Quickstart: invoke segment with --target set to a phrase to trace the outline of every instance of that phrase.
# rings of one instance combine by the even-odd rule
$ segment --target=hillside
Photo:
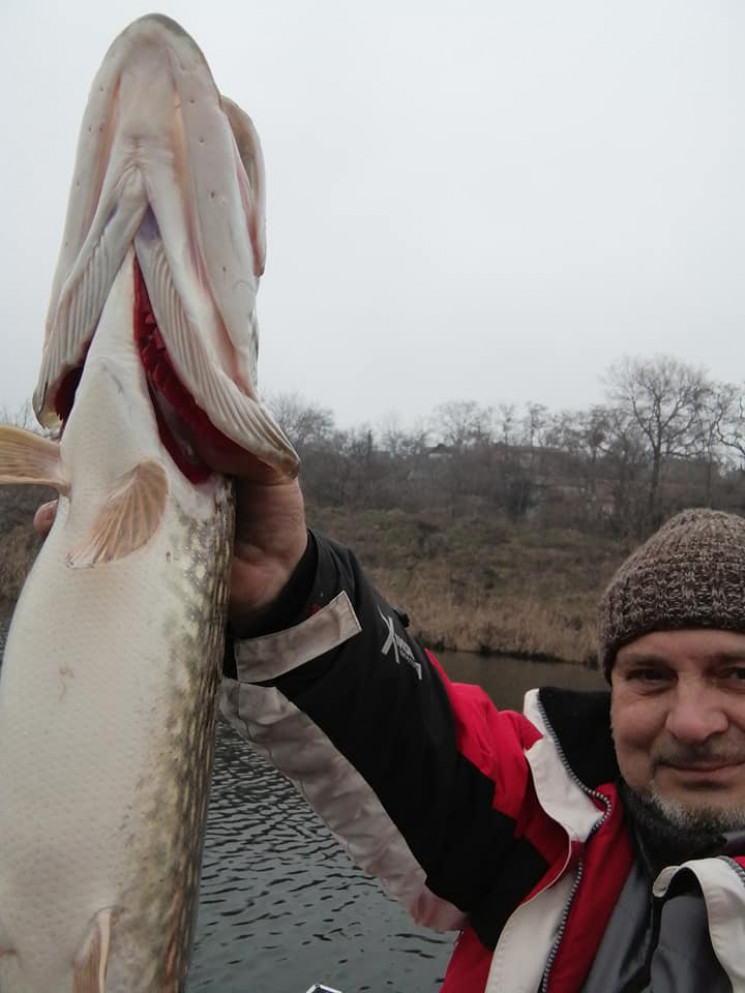
[[[308,515],[310,525],[353,547],[383,593],[409,613],[413,631],[432,647],[589,663],[594,653],[594,613],[597,594],[631,546],[627,542],[584,534],[569,528],[540,527],[532,524],[464,517],[452,521],[446,514],[322,507],[309,504]],[[48,498],[46,490],[27,488],[0,488],[0,614],[9,614],[38,548],[30,522],[39,503]]]
[[[466,518],[450,521],[444,516],[410,514],[395,510],[361,510],[309,507],[309,524],[353,547],[382,592],[409,613],[412,629],[430,647],[589,663],[595,655],[595,607],[598,594],[633,545],[628,542],[583,534],[575,530]]]

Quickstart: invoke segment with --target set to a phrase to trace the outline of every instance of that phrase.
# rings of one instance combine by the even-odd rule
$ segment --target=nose
[[[702,743],[713,735],[724,732],[728,729],[729,721],[719,693],[715,689],[697,681],[692,684],[680,681],[676,687],[666,719],[666,729],[681,742],[691,743]]]

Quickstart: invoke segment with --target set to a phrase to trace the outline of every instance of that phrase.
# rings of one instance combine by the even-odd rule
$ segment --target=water
[[[205,849],[197,941],[188,990],[233,993],[302,993],[316,980],[349,993],[359,990],[384,990],[421,993],[439,989],[453,938],[414,928],[406,914],[384,896],[378,884],[350,864],[340,846],[287,782],[228,727],[219,727],[212,798]]]
[[[599,672],[576,665],[544,662],[533,662],[506,657],[486,657],[473,654],[441,652],[436,654],[451,680],[481,685],[500,708],[522,711],[524,695],[529,689],[542,686],[558,686],[581,690],[591,690],[607,688],[604,678]]]
[[[322,982],[348,993],[383,991],[390,993],[436,993],[442,981],[454,938],[414,927],[404,912],[386,897],[377,883],[350,865],[340,846],[287,782],[228,727],[219,727],[212,795],[205,846],[197,936],[188,993],[303,993],[314,982]],[[603,685],[600,675],[578,667],[446,653],[440,659],[452,679],[482,684],[501,707],[520,708],[523,694],[531,686],[549,684],[593,688]],[[0,656],[6,631],[0,621]]]

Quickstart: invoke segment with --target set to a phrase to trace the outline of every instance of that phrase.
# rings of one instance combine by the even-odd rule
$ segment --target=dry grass
[[[361,512],[312,508],[309,516],[316,526],[354,548],[384,596],[408,610],[413,632],[430,647],[587,663],[594,661],[597,596],[630,549],[628,545],[566,529],[541,529],[502,521],[462,520],[451,522],[431,516],[407,515],[401,512]]]
[[[397,576],[375,570],[375,579],[381,590],[389,590],[395,600],[404,604],[412,619],[412,630],[424,644],[442,649],[504,654],[535,659],[550,659],[591,663],[595,653],[595,601],[587,602],[585,609],[567,611],[559,601],[543,602],[529,595],[523,597],[490,595],[470,606],[462,604],[460,595],[456,596],[451,589],[427,582],[414,583],[397,591]]]
[[[470,519],[454,521],[432,514],[408,514],[401,511],[364,511],[310,507],[310,523],[353,548],[385,596],[408,611],[413,632],[430,647],[589,663],[595,654],[595,607],[598,594],[629,550],[629,545],[568,530],[534,528],[497,520]],[[0,489],[0,614],[10,612],[39,547],[30,524],[34,509],[47,496],[42,490]]]
[[[33,515],[39,505],[53,496],[52,492],[46,488],[27,486],[1,486],[0,491],[0,617],[9,614],[12,609],[39,548],[39,543],[32,526]]]
[[[0,617],[10,613],[19,594],[26,576],[38,552],[39,543],[32,528],[27,525],[17,525],[0,540]]]

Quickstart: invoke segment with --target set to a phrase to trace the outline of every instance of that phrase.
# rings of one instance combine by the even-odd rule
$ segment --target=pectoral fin
[[[58,444],[24,429],[8,425],[0,425],[0,484],[36,484],[50,486],[65,494],[69,491],[69,483],[63,476]]]
[[[168,492],[168,480],[164,469],[158,461],[148,459],[140,463],[136,467],[120,477],[99,514],[87,539],[68,556],[68,565],[74,568],[90,567],[98,563],[122,559],[151,541],[158,529],[166,507]]]
[[[91,929],[86,937],[81,950],[75,961],[73,993],[105,993],[106,975],[110,948],[113,913],[109,908],[99,912],[94,919]]]

